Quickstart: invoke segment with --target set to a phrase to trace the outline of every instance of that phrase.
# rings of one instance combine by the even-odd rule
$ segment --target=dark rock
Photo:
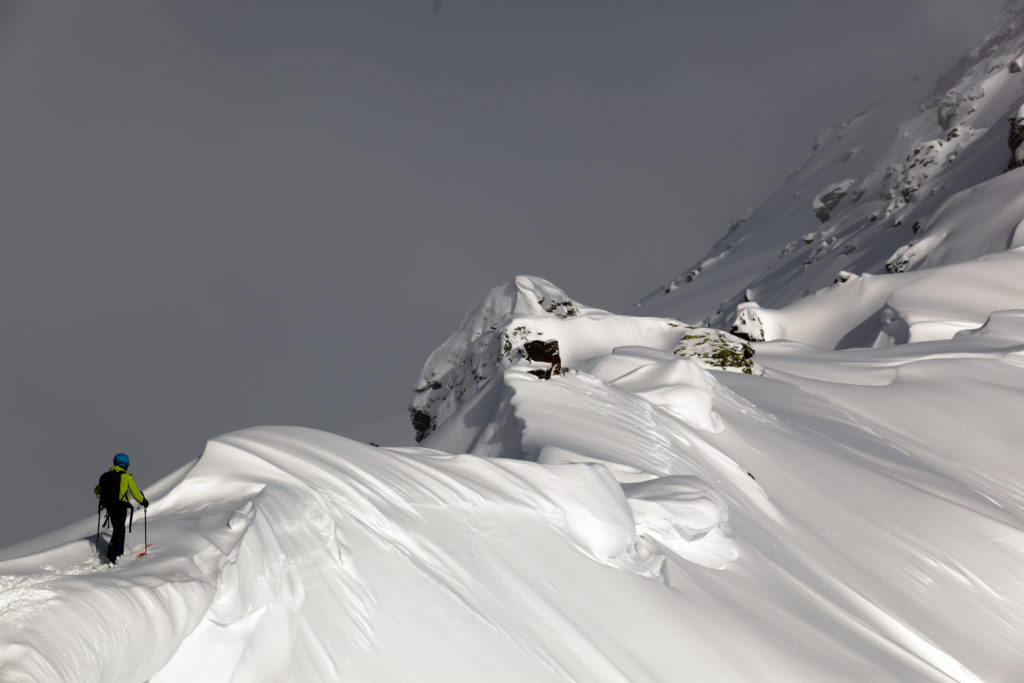
[[[1009,124],[1008,145],[1011,151],[1012,155],[1011,159],[1008,165],[1008,170],[1024,165],[1024,149],[1020,148],[1024,140],[1024,106],[1016,114],[1008,120]]]
[[[540,340],[533,340],[528,342],[523,346],[528,360],[536,362],[549,363],[551,367],[545,370],[534,370],[530,372],[542,379],[550,379],[552,375],[557,375],[561,374],[561,362],[559,344],[557,340],[544,341]]]
[[[821,204],[815,210],[815,214],[819,221],[823,223],[828,221],[831,213],[846,194],[846,191],[841,189],[835,189],[819,197]]]
[[[416,439],[417,443],[421,442],[424,438],[432,432],[435,426],[431,415],[423,411],[415,409],[411,409],[410,414],[412,425],[416,432]]]
[[[856,277],[854,274],[847,271],[841,271],[837,273],[834,279],[833,284],[840,284],[845,283]]]

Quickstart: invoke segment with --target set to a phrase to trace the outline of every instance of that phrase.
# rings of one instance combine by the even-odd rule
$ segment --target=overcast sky
[[[0,385],[1,547],[92,514],[92,486],[115,452],[128,451],[142,487],[199,455],[208,437],[255,424],[300,424],[384,442],[412,436],[367,424],[405,411],[422,362],[488,289],[522,272],[546,277],[586,304],[620,311],[700,258],[733,219],[765,198],[806,155],[813,137],[919,73],[928,73],[981,37],[1003,0],[785,0],[715,3],[578,0],[445,0],[436,17],[430,0],[81,1],[0,2],[0,310],[4,380]]]

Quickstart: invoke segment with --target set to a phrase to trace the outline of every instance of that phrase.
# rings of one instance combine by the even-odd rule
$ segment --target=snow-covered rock
[[[467,314],[455,332],[431,354],[415,387],[417,394],[410,408],[413,424],[417,434],[417,441],[421,441],[452,413],[459,402],[468,399],[503,367],[521,355],[523,345],[530,340],[552,338],[543,331],[544,322],[568,319],[595,312],[570,299],[564,292],[542,278],[519,276],[512,281],[493,289]]]
[[[835,210],[844,197],[849,193],[850,189],[855,183],[855,179],[845,179],[843,181],[829,185],[816,196],[812,204],[816,217],[823,223],[828,222],[831,212]]]
[[[1011,159],[1007,169],[1015,169],[1024,166],[1024,152],[1021,148],[1022,143],[1024,143],[1024,105],[1008,119],[1009,123],[1008,145],[1011,151]]]
[[[705,367],[755,374],[761,371],[753,360],[755,351],[751,344],[733,335],[714,329],[688,326],[673,351],[676,355],[692,358]]]
[[[532,341],[558,341],[563,367],[573,367],[582,361],[621,345],[631,345],[640,340],[660,348],[677,340],[684,326],[679,321],[618,316],[579,304],[550,282],[537,277],[519,276],[512,281],[494,288],[468,313],[456,331],[431,354],[423,368],[410,410],[419,442],[430,435],[463,404],[469,403],[477,392],[485,388],[490,380],[526,356],[524,345]]]

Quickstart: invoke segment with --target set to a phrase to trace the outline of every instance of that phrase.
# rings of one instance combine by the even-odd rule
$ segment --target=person
[[[101,476],[99,484],[94,488],[94,492],[100,499],[100,504],[107,512],[112,531],[107,553],[108,562],[115,565],[119,556],[123,554],[124,550],[126,516],[132,505],[128,497],[129,493],[146,509],[150,503],[139,489],[132,475],[128,474],[129,458],[125,453],[119,453],[113,457],[113,466]]]

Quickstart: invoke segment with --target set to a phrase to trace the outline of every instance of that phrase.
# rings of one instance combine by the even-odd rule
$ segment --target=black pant
[[[124,552],[125,532],[125,522],[130,505],[120,501],[119,503],[108,508],[107,511],[112,530],[112,534],[108,548],[107,555],[108,560],[113,563]]]

